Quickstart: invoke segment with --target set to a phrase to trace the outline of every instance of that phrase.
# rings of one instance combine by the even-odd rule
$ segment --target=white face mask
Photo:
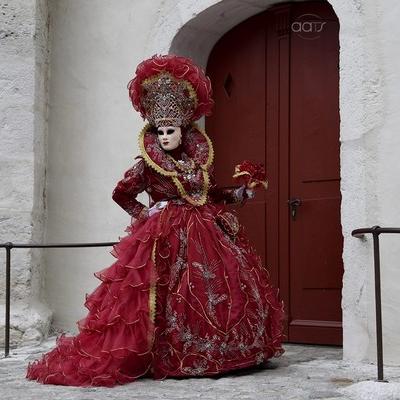
[[[182,135],[180,127],[168,126],[164,127],[158,127],[157,130],[158,139],[161,146],[164,150],[172,150],[178,147],[181,143],[181,139]]]

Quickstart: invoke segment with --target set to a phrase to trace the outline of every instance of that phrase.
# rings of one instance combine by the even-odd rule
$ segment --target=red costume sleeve
[[[119,181],[112,194],[112,199],[133,217],[139,219],[147,217],[148,207],[136,199],[137,195],[145,190],[147,186],[147,181],[145,171],[145,163],[143,159],[141,159],[129,169],[125,173],[123,179]]]
[[[218,203],[224,202],[226,204],[239,203],[244,204],[248,197],[245,190],[240,191],[240,186],[231,188],[221,187],[216,183],[215,178],[213,172],[213,166],[209,175],[210,180],[209,195],[213,202]]]

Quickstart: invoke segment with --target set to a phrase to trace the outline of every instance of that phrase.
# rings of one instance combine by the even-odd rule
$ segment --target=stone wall
[[[139,154],[137,143],[138,133],[144,123],[138,113],[134,111],[128,96],[127,84],[134,74],[136,66],[146,55],[145,49],[157,16],[159,1],[146,1],[118,0],[118,6],[112,1],[78,1],[52,0],[50,4],[50,36],[51,59],[49,93],[50,108],[49,123],[47,192],[48,208],[47,241],[58,242],[72,242],[117,241],[130,221],[130,216],[112,200],[111,195],[117,182],[134,162],[134,157]],[[90,292],[101,282],[92,274],[110,265],[115,259],[109,253],[112,248],[72,249],[53,249],[46,251],[47,281],[46,287],[49,304],[55,313],[54,326],[60,329],[77,331],[76,322],[88,312],[84,306],[85,294]],[[143,194],[138,198],[146,203],[147,197]]]
[[[0,2],[0,172],[0,242],[39,242],[43,240],[45,217],[45,182],[46,160],[47,112],[48,32],[48,14],[45,0],[13,0]],[[12,252],[12,269],[11,292],[12,301],[11,318],[11,345],[38,340],[47,332],[50,320],[50,312],[42,300],[43,274],[42,251],[15,249]],[[1,322],[4,327],[5,275],[5,252],[1,251],[0,286],[0,306]],[[1,327],[1,343],[4,339]]]

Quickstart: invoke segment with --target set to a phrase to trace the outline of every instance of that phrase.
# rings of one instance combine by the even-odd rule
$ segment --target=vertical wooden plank
[[[235,184],[232,177],[235,165],[246,159],[256,162],[265,163],[265,32],[265,15],[258,15],[233,28],[215,46],[209,58],[207,72],[212,82],[216,106],[213,115],[206,120],[206,128],[213,142],[215,150],[215,163],[216,177],[219,184],[223,186],[230,186]],[[265,214],[266,195],[265,191],[260,190],[255,199],[248,201],[244,208],[231,206],[236,209],[250,239],[264,263],[266,258],[265,251],[266,218]]]
[[[339,156],[340,152],[339,129],[339,77],[338,68],[339,48],[338,35],[339,25],[330,4],[318,2],[293,3],[291,14],[292,21],[298,21],[298,32],[291,32],[290,100],[290,197],[301,199],[302,203],[298,210],[295,220],[290,220],[290,306],[291,318],[289,332],[291,341],[310,343],[341,344],[341,296],[343,267],[342,260],[342,240],[340,217],[340,169]]]
[[[285,323],[285,333],[288,338],[288,321],[290,321],[289,250],[289,225],[287,205],[287,201],[289,194],[289,102],[289,76],[290,24],[290,5],[280,5],[272,8],[267,12],[266,81],[267,102],[266,107],[267,161],[270,183],[267,200],[267,237],[268,255],[267,264],[271,269],[274,284],[280,289],[280,295],[285,304],[286,315],[287,319]]]
[[[280,4],[243,22],[226,34],[215,46],[210,56],[207,71],[213,83],[216,105],[213,116],[206,120],[206,127],[213,140],[216,153],[216,175],[220,185],[232,185],[231,177],[234,165],[244,159],[265,163],[269,182],[268,192],[261,192],[239,212],[248,234],[271,274],[271,284],[280,288],[280,296],[284,300],[287,314],[286,329],[288,340],[294,342],[332,344],[341,344],[341,314],[342,238],[340,224],[338,77],[338,21],[330,5],[326,2],[311,1]],[[296,220],[292,220],[288,204],[289,198],[299,197],[303,202],[299,208]],[[313,31],[302,32],[301,28],[314,29],[322,21],[325,28],[317,34]],[[301,21],[294,28],[291,23]]]

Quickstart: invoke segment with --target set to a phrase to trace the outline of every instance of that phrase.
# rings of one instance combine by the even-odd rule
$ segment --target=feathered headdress
[[[172,55],[156,55],[140,63],[136,70],[136,75],[128,84],[129,95],[135,110],[139,111],[144,118],[153,126],[185,126],[205,115],[210,115],[213,104],[211,82],[202,69],[196,65],[188,58]]]

